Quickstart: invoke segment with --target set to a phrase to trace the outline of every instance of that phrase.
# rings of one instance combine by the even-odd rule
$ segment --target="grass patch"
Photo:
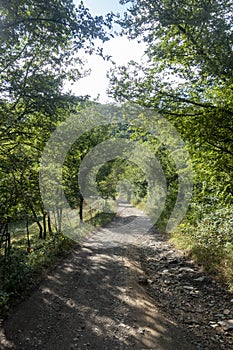
[[[6,258],[5,263],[3,267],[3,257],[0,255],[0,269],[4,271],[4,279],[2,279],[2,284],[0,290],[0,310],[1,314],[6,313],[11,305],[33,286],[45,270],[53,265],[58,259],[67,254],[74,245],[74,242],[68,238],[60,234],[46,240],[39,240],[34,237],[32,238],[33,248],[30,253],[28,252],[26,239],[21,238],[21,239],[13,241],[12,246]]]
[[[201,264],[205,270],[207,272],[215,275],[218,280],[225,284],[230,292],[233,292],[233,223],[232,208],[223,208],[225,209],[218,210],[203,217],[203,219],[195,225],[188,222],[181,224],[177,230],[171,235],[171,241],[176,247],[185,251],[197,262]]]
[[[87,222],[92,225],[97,227],[106,225],[108,223],[112,221],[116,214],[114,213],[110,213],[100,212],[102,213],[97,213],[94,217],[90,218]]]

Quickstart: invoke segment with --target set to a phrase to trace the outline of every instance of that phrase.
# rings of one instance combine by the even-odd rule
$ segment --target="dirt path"
[[[122,349],[147,350],[153,349],[164,350],[182,350],[202,349],[206,347],[199,347],[201,336],[185,325],[179,325],[178,321],[159,307],[154,298],[150,297],[145,287],[148,283],[141,260],[141,249],[148,248],[146,245],[151,241],[151,234],[146,233],[150,224],[148,218],[140,211],[124,203],[120,203],[118,215],[114,221],[106,227],[99,230],[83,242],[82,248],[75,250],[51,272],[35,292],[17,307],[4,324],[1,340],[1,349],[30,350],[34,349],[47,350],[91,349],[100,350]],[[152,238],[156,240],[156,233]]]

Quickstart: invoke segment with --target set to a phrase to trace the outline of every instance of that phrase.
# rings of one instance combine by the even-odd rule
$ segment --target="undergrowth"
[[[5,315],[16,300],[17,301],[40,280],[43,274],[47,269],[52,267],[60,258],[67,255],[74,246],[75,242],[63,234],[56,234],[53,236],[48,236],[46,240],[38,239],[38,234],[36,230],[32,228],[33,233],[30,234],[31,249],[29,251],[27,239],[23,230],[20,224],[16,229],[16,233],[12,234],[13,238],[11,247],[7,255],[6,260],[3,267],[4,256],[0,253],[0,269],[1,273],[0,298],[0,314]],[[114,213],[98,213],[88,220],[86,222],[94,226],[103,226],[112,220],[115,215]]]
[[[215,209],[213,207],[199,206],[195,205],[187,215],[186,219],[179,226],[170,236],[170,241],[174,244],[176,248],[181,249],[194,259],[197,263],[201,264],[206,272],[215,276],[220,282],[224,284],[229,291],[233,293],[233,209],[230,205],[226,207]],[[169,204],[164,210],[156,223],[156,227],[161,233],[165,232],[167,221],[171,211]],[[132,203],[145,212],[146,207],[144,202],[139,203]]]
[[[31,288],[46,269],[52,266],[55,262],[69,251],[74,244],[75,243],[68,238],[60,234],[45,240],[40,240],[36,237],[32,237],[32,248],[28,252],[26,239],[21,239],[18,241],[13,242],[5,262],[5,267],[1,266],[3,262],[2,256],[0,262],[0,268],[4,270],[4,278],[2,278],[0,292],[0,312],[4,314],[14,302],[20,298],[25,292]]]
[[[89,223],[94,226],[102,226],[112,221],[116,214],[114,213],[108,213],[103,212],[96,214],[94,217],[89,219],[88,222]]]
[[[199,263],[200,263],[207,272],[215,275],[218,280],[225,284],[230,292],[233,292],[233,214],[232,207],[226,207],[203,215],[202,219],[196,222],[184,221],[172,235],[171,240],[175,245],[176,247],[185,250],[190,255]]]

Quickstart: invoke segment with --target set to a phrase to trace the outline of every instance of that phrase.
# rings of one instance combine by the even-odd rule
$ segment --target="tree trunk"
[[[58,226],[58,234],[60,234],[62,230],[62,208],[57,208],[57,212]]]
[[[57,211],[58,210],[53,209],[54,224],[56,232],[57,234],[58,232],[57,216],[56,217],[57,213],[56,215]]]
[[[51,225],[51,221],[50,212],[48,212],[47,215],[48,231],[51,237],[52,236],[53,236],[52,226]]]
[[[84,199],[82,195],[81,194],[80,201],[79,210],[79,214],[80,222],[83,222],[83,207]]]
[[[47,235],[47,231],[46,218],[47,214],[43,211],[43,239],[45,240]]]
[[[4,283],[6,276],[7,267],[8,257],[10,260],[10,258],[11,238],[10,233],[8,229],[8,223],[6,223],[1,230],[2,230],[1,234],[2,238],[2,242],[0,242],[4,244],[4,256],[2,274],[2,282]]]
[[[10,254],[11,246],[11,235],[9,231],[9,226],[7,222],[6,226],[6,230],[7,242],[7,251],[8,255]]]
[[[33,207],[34,206],[30,206],[30,208],[32,212],[36,222],[39,228],[39,238],[42,239],[43,237],[43,228],[41,224],[38,219],[37,215]]]
[[[31,247],[30,241],[29,230],[29,225],[28,218],[27,216],[26,223],[26,230],[27,238],[28,250],[30,253]]]

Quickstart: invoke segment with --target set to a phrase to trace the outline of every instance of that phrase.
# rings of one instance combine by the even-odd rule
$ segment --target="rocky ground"
[[[118,349],[153,350],[233,349],[233,302],[232,297],[213,280],[206,276],[199,267],[170,245],[163,235],[151,230],[148,218],[140,211],[124,203],[120,203],[118,215],[115,220],[104,228],[95,232],[78,247],[52,271],[36,290],[29,297],[16,307],[3,324],[0,335],[1,349],[29,350],[33,349],[48,350],[90,349],[103,350]]]
[[[233,296],[229,294],[225,289],[212,278],[208,277],[198,265],[188,258],[184,256],[183,252],[175,249],[167,240],[165,236],[153,231],[143,238],[141,247],[133,252],[134,257],[143,272],[139,277],[138,281],[152,298],[159,309],[165,315],[181,326],[185,327],[199,338],[195,343],[197,349],[233,349]]]

